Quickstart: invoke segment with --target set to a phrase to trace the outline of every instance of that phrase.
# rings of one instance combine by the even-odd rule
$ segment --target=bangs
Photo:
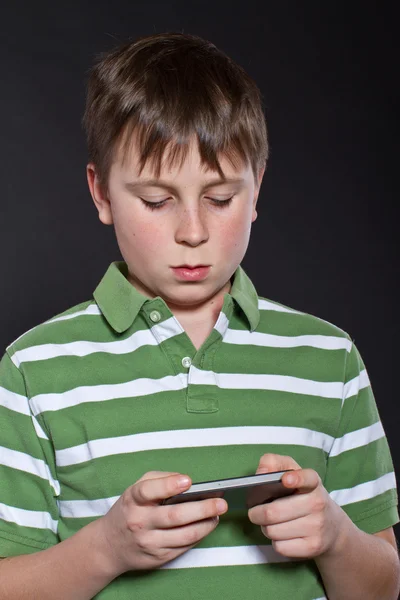
[[[221,178],[226,178],[220,163],[221,156],[228,160],[235,171],[249,164],[248,154],[243,147],[239,138],[233,139],[229,136],[224,140],[220,132],[221,127],[213,129],[208,135],[204,135],[204,131],[199,132],[198,128],[194,127],[190,130],[184,129],[178,132],[174,129],[165,127],[165,121],[155,123],[149,126],[145,126],[132,119],[126,125],[121,138],[121,147],[122,163],[125,164],[134,146],[138,156],[139,170],[139,177],[147,164],[156,179],[160,177],[161,171],[164,166],[168,169],[176,167],[181,168],[186,159],[192,143],[196,140],[201,162],[205,169],[218,172]]]

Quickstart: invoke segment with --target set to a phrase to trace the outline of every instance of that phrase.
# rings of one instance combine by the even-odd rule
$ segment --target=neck
[[[185,307],[168,304],[169,308],[181,325],[189,337],[197,350],[210,334],[217,320],[223,305],[225,293],[229,293],[230,289],[230,282],[219,291],[217,295],[204,303],[195,307],[191,306]]]

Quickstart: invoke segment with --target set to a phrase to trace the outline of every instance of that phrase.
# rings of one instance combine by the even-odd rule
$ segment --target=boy
[[[245,72],[211,44],[197,37],[176,33],[149,36],[115,50],[94,66],[89,82],[85,122],[90,158],[86,176],[102,224],[113,225],[124,262],[113,263],[94,292],[94,299],[75,307],[28,332],[9,346],[1,362],[0,381],[1,490],[0,508],[0,598],[81,599],[209,598],[340,599],[396,598],[399,586],[399,564],[392,526],[398,522],[395,480],[388,446],[362,359],[348,335],[329,323],[260,298],[240,266],[247,247],[267,157],[267,137],[259,90]],[[188,488],[192,482],[283,469],[296,469],[284,477],[284,486],[296,488],[296,494],[250,510],[243,518],[230,512],[223,498],[163,507],[162,500]]]

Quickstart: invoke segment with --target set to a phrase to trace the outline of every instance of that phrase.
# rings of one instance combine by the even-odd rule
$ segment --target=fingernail
[[[286,478],[286,482],[290,485],[294,484],[293,485],[297,482],[297,478],[293,475],[288,475]]]
[[[226,511],[226,501],[225,501],[221,499],[217,500],[217,508],[218,512],[222,512],[221,513]]]
[[[218,526],[219,520],[219,516],[215,516],[214,518],[213,516],[213,520],[216,526],[217,524]]]
[[[183,476],[179,478],[177,483],[179,487],[186,487],[190,482],[190,481],[189,477],[185,476]]]

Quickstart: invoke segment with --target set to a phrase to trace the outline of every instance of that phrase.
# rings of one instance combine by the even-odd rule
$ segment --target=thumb
[[[263,455],[260,459],[256,474],[266,473],[291,469],[301,469],[300,465],[291,457],[289,456],[280,455],[271,453],[268,453]]]

